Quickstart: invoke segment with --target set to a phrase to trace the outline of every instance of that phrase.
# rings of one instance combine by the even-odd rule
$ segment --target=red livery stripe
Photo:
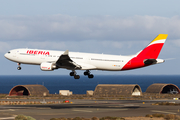
[[[143,50],[135,57],[134,57],[129,61],[128,62],[122,69],[123,70],[135,69],[138,68],[146,66],[144,63],[144,60],[149,59],[157,59],[158,56],[164,44],[165,43],[155,43],[157,44],[153,44],[147,47]]]

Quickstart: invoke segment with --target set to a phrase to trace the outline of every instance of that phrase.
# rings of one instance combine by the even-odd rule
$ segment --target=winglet
[[[69,54],[69,50],[67,50],[62,54],[64,55],[68,55]]]

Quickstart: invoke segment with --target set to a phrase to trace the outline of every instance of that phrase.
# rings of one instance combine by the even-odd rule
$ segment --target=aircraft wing
[[[59,68],[74,69],[81,69],[81,66],[76,63],[72,60],[71,59],[68,54],[69,54],[69,52],[67,49],[59,58],[56,62],[56,64]]]

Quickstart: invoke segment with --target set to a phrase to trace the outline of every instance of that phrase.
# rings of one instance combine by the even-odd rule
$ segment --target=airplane
[[[15,49],[11,50],[7,53],[4,55],[7,59],[17,63],[18,65],[17,69],[21,71],[21,64],[27,64],[40,65],[40,69],[43,71],[52,71],[59,68],[64,68],[68,70],[71,70],[73,72],[70,72],[70,76],[74,76],[74,79],[79,79],[80,77],[81,76],[77,75],[76,70],[85,70],[84,75],[89,77],[87,78],[92,78],[95,76],[89,72],[92,70],[113,71],[121,71],[134,69],[156,64],[162,63],[166,60],[161,59],[157,59],[160,52],[163,46],[168,35],[169,34],[159,34],[149,45],[142,50],[137,53],[133,55],[125,56],[119,55],[97,54],[91,53],[69,52],[69,50],[63,51],[44,50],[40,49],[31,49],[27,48],[23,49]]]

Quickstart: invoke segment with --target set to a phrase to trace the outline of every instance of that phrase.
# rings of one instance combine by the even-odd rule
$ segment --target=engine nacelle
[[[56,67],[53,63],[44,62],[42,63],[41,63],[40,67],[42,71],[52,71],[57,68]]]

